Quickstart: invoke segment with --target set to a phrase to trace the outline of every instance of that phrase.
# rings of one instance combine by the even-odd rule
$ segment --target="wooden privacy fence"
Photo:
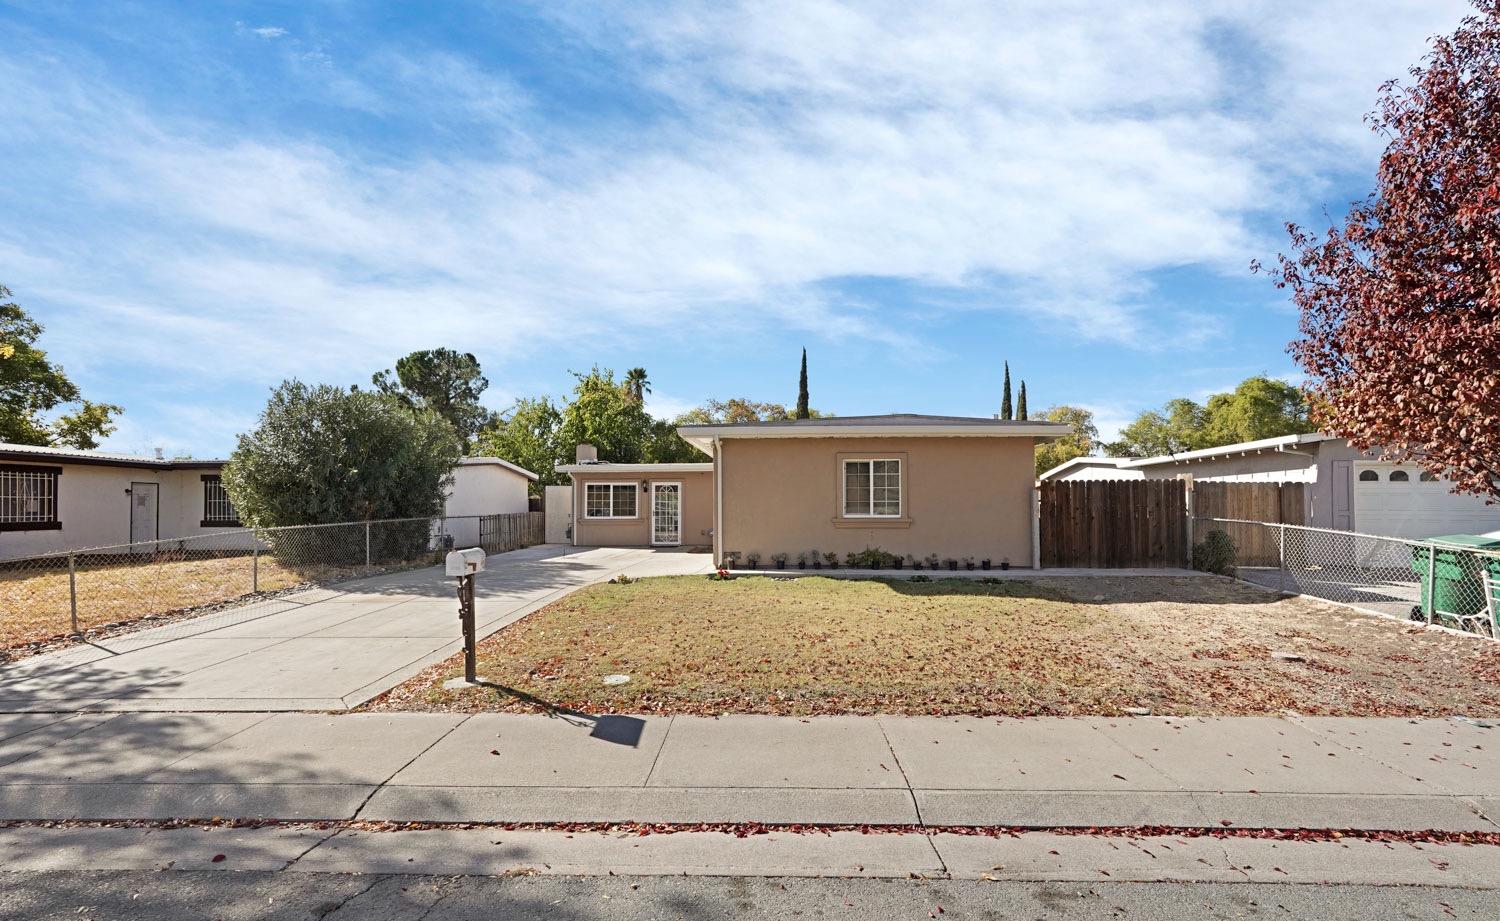
[[[544,543],[545,513],[540,511],[486,516],[480,518],[480,545],[488,553],[498,553]]]
[[[1175,480],[1043,481],[1040,486],[1039,532],[1042,567],[1090,567],[1094,568],[1181,567],[1187,558],[1187,509],[1185,481]]]
[[[1203,520],[1213,518],[1299,525],[1307,524],[1306,485],[1301,483],[1239,482],[1199,482],[1194,485],[1193,514],[1196,519],[1195,539],[1200,539],[1215,523]],[[1236,563],[1243,566],[1277,566],[1279,562],[1278,529],[1247,526],[1222,525],[1236,545]]]

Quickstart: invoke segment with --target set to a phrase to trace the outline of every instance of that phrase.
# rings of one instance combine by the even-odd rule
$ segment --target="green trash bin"
[[[1478,555],[1469,551],[1484,550],[1500,552],[1500,539],[1474,535],[1449,535],[1427,539],[1421,546],[1413,547],[1411,568],[1421,579],[1421,604],[1413,610],[1413,617],[1424,616],[1430,610],[1434,618],[1443,614],[1462,617],[1472,615],[1485,608],[1484,590],[1480,575],[1482,565],[1494,576],[1500,576],[1500,562],[1492,557]]]

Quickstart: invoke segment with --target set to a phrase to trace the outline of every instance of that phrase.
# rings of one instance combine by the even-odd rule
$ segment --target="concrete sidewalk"
[[[438,567],[430,567],[353,581],[253,603],[0,666],[0,712],[122,711],[341,710],[357,706],[423,669],[462,650],[454,586]],[[624,572],[634,577],[712,572],[707,554],[639,549],[574,548],[548,545],[491,556],[476,585],[477,627],[482,638],[581,587]]]
[[[1001,719],[896,717],[625,717],[573,718],[513,715],[377,714],[162,714],[0,715],[0,820],[262,817],[289,820],[387,820],[405,822],[735,822],[957,826],[1148,826],[1500,831],[1500,731],[1476,721],[1323,718],[1123,719]]]

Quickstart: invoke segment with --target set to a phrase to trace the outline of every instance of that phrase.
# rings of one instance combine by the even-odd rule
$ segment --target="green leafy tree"
[[[648,459],[653,431],[652,420],[642,405],[614,375],[613,371],[595,366],[589,373],[574,372],[575,382],[573,398],[563,410],[560,431],[561,444],[568,450],[580,443],[588,443],[598,447],[600,459],[618,463],[643,463]]]
[[[1036,471],[1038,475],[1074,458],[1093,454],[1098,444],[1098,432],[1092,412],[1081,407],[1061,405],[1049,408],[1041,414],[1039,421],[1066,423],[1073,427],[1073,432],[1050,443],[1038,445],[1036,449]]]
[[[651,435],[646,448],[647,463],[683,463],[704,462],[709,459],[702,452],[690,445],[677,434],[675,422],[653,419],[651,425]]]
[[[1004,365],[1003,393],[1002,397],[1001,414],[1001,419],[1009,420],[1013,418],[1011,379],[1007,360]]]
[[[452,425],[429,409],[416,409],[391,395],[289,380],[275,389],[254,430],[242,435],[223,472],[223,483],[243,521],[253,527],[266,527],[440,515],[445,491],[462,451]]]
[[[372,376],[372,383],[379,392],[396,398],[412,408],[430,410],[449,422],[464,444],[468,444],[480,430],[494,421],[495,415],[478,402],[488,384],[474,355],[443,348],[413,352],[397,361],[394,373],[386,369]]]
[[[1022,380],[1019,386],[1019,390],[1016,408],[1016,418],[1021,421],[1026,421],[1028,418],[1027,395],[1026,382]]]
[[[673,422],[678,425],[789,421],[795,418],[793,411],[779,403],[759,402],[743,398],[731,398],[726,400],[711,399],[679,416]],[[809,407],[807,418],[825,418],[829,415]]]
[[[1105,454],[1117,457],[1137,457],[1173,454],[1201,447],[1207,420],[1206,409],[1196,402],[1185,398],[1177,398],[1167,402],[1161,411],[1142,412],[1135,420],[1121,430],[1119,440],[1105,445]]]
[[[1123,457],[1156,456],[1286,435],[1308,433],[1315,430],[1305,396],[1299,389],[1284,382],[1261,375],[1248,378],[1230,392],[1212,395],[1204,406],[1184,397],[1168,401],[1161,410],[1144,412],[1121,431],[1119,440],[1104,446],[1107,455]]]
[[[1212,395],[1205,406],[1207,420],[1203,440],[1207,447],[1315,431],[1307,399],[1298,387],[1264,376],[1255,376],[1245,380],[1230,393]]]
[[[795,418],[800,419],[811,419],[809,403],[808,371],[807,366],[807,352],[804,347],[802,351],[798,393]]]
[[[82,399],[79,389],[35,344],[44,329],[18,304],[8,300],[13,293],[0,285],[0,441],[37,446],[62,446],[86,449],[97,448],[99,439],[114,431],[113,418],[124,411],[114,404],[92,402]],[[75,403],[79,407],[48,422],[46,415],[59,407]]]
[[[651,386],[646,369],[637,366],[627,371],[625,376],[624,385],[627,393],[631,398],[640,403],[644,403],[645,396],[651,392]]]
[[[561,443],[562,411],[547,397],[518,399],[509,412],[478,435],[475,448],[476,455],[497,457],[514,463],[537,474],[540,480],[530,485],[532,492],[539,494],[543,486],[565,482],[565,475],[556,472],[554,465],[572,460],[571,447]]]

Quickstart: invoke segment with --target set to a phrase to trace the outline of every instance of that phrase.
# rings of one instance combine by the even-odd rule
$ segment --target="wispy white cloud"
[[[263,39],[270,40],[281,38],[288,34],[288,30],[278,26],[249,26],[242,22],[235,22],[236,31],[246,34],[251,34]]]

